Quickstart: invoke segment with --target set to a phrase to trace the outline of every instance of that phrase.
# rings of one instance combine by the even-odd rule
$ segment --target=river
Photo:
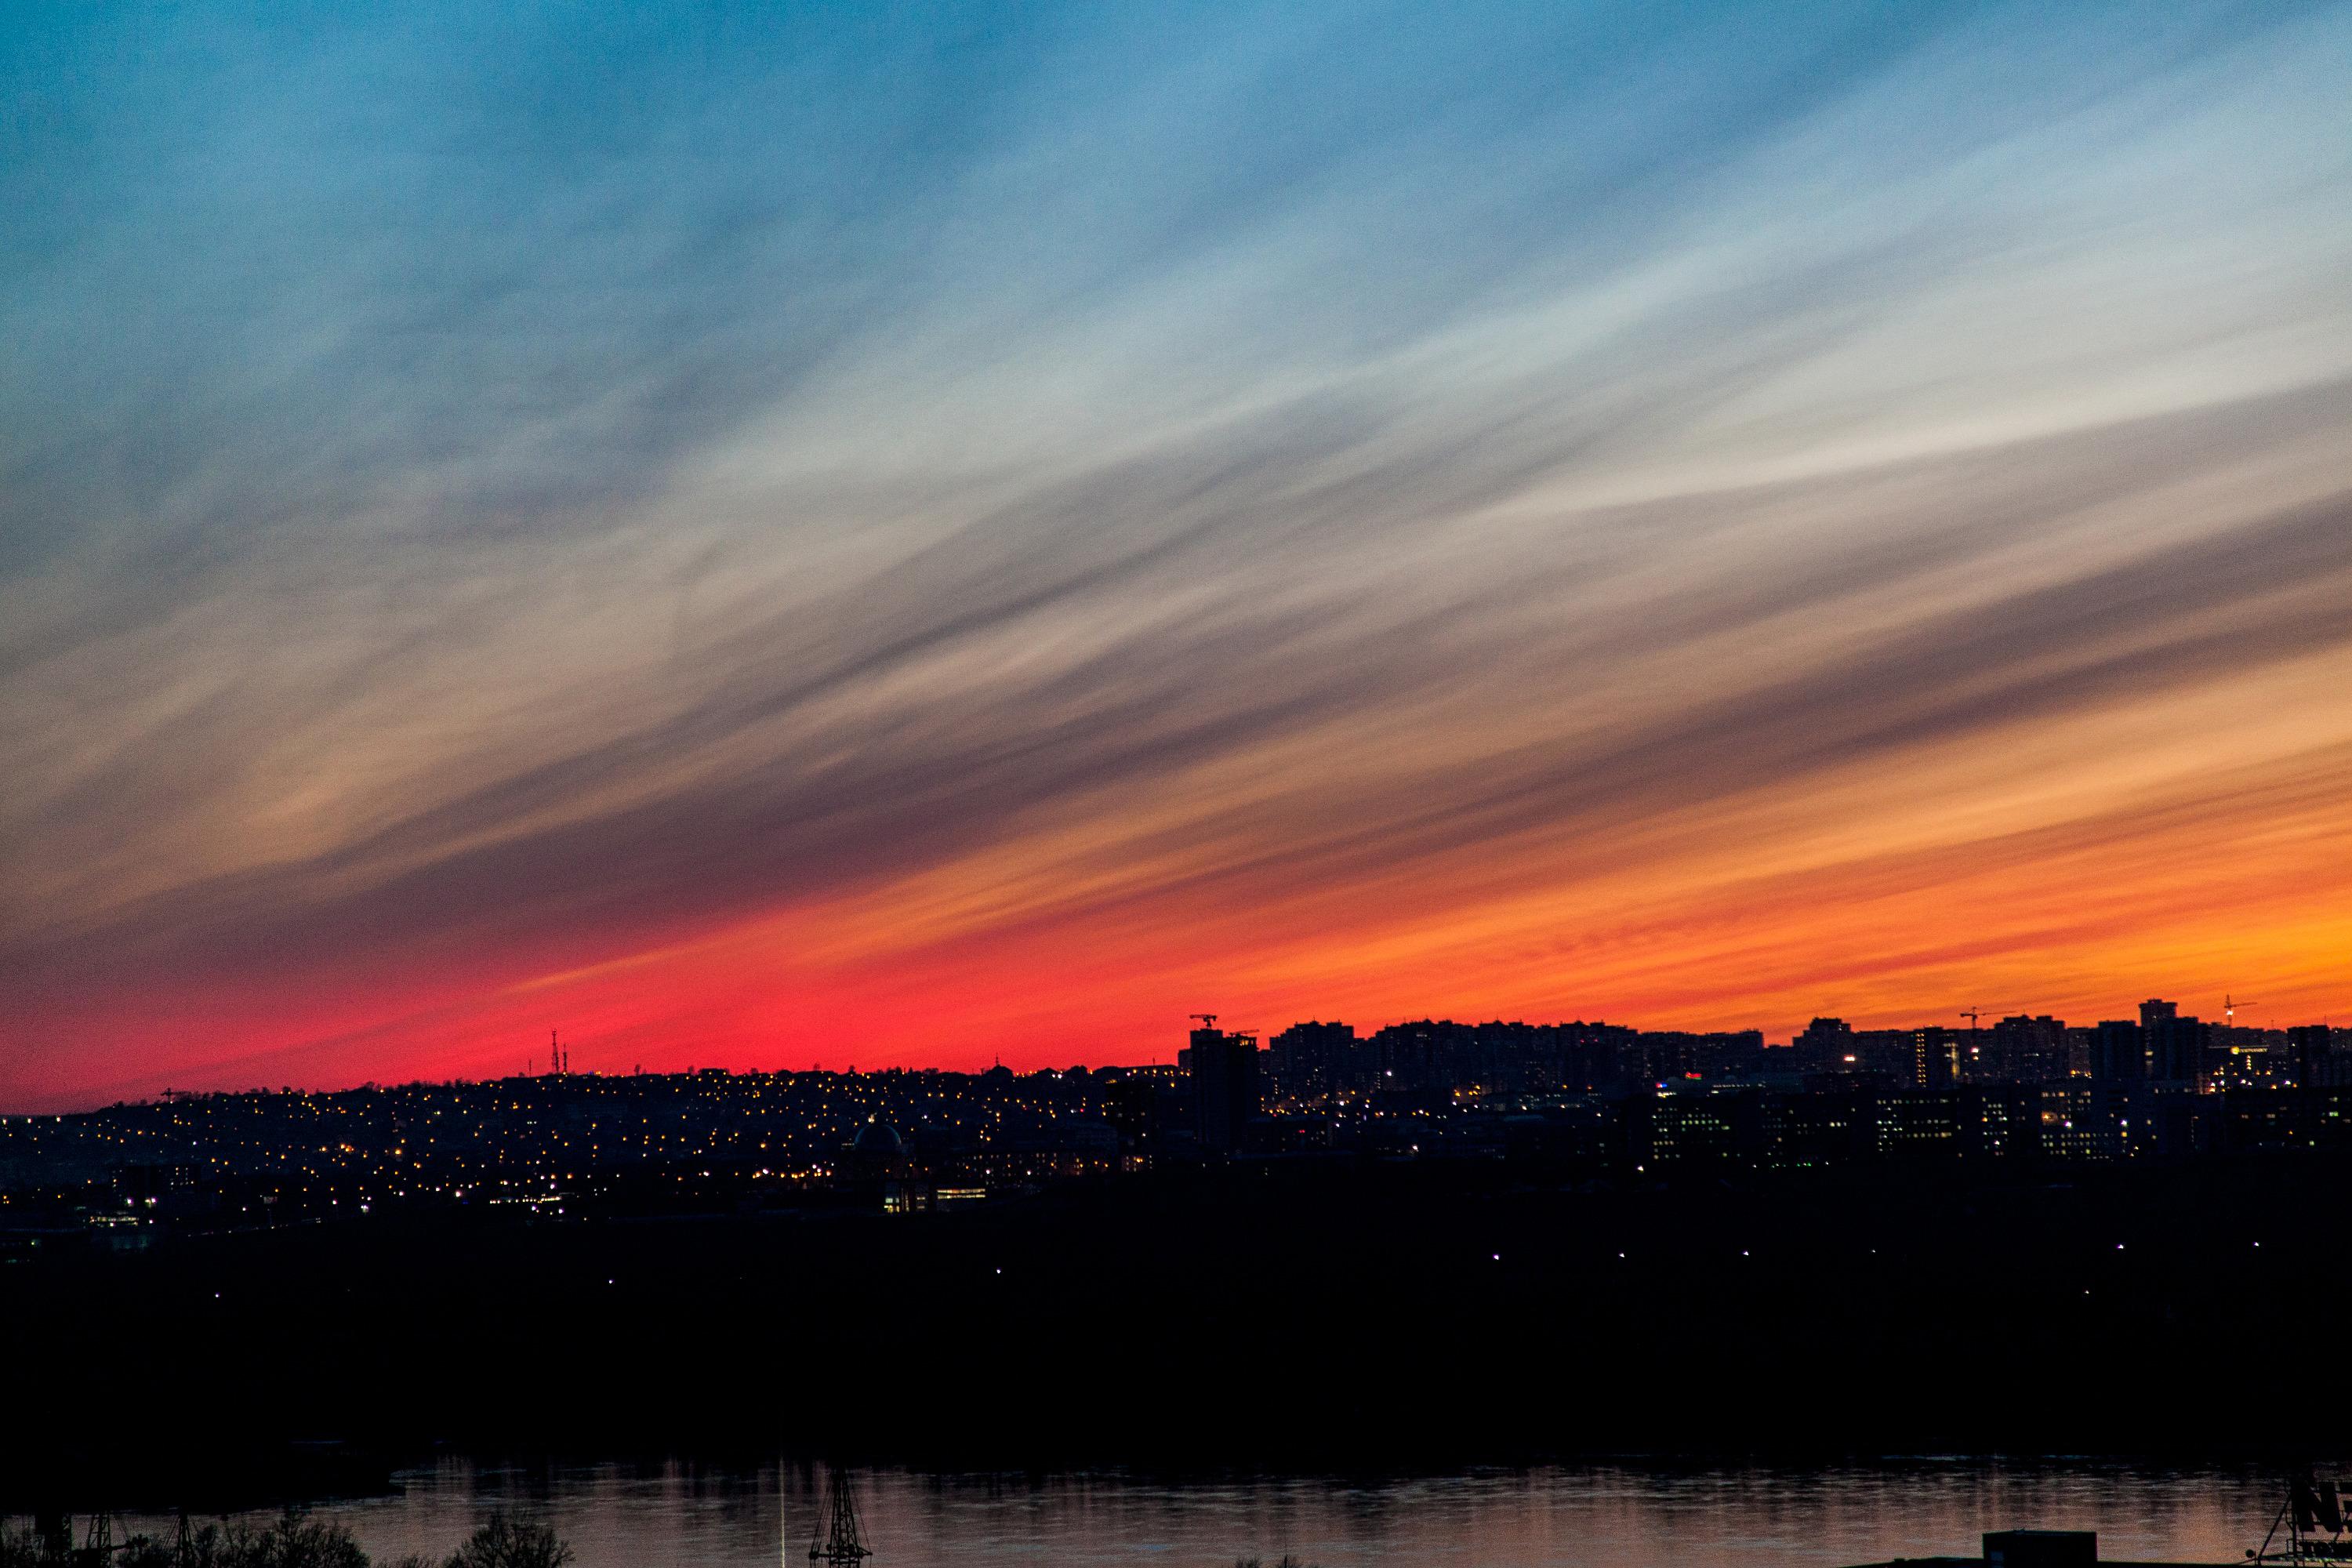
[[[1239,1558],[1294,1555],[1325,1568],[1406,1563],[1503,1568],[1602,1563],[1630,1568],[1832,1568],[1905,1556],[1976,1553],[1981,1531],[2016,1526],[2097,1530],[2102,1557],[2228,1564],[2258,1542],[2278,1505],[2276,1482],[2254,1471],[2158,1469],[2121,1465],[1923,1458],[1896,1464],[1820,1468],[1675,1468],[1647,1465],[1549,1467],[1388,1479],[1257,1477],[1174,1482],[1104,1471],[1034,1477],[858,1470],[853,1476],[876,1568],[944,1568],[1037,1563],[1084,1568],[1223,1568]],[[318,1511],[344,1521],[378,1562],[410,1552],[446,1556],[488,1511],[504,1508],[548,1521],[576,1548],[578,1568],[756,1568],[804,1562],[823,1499],[824,1473],[793,1464],[736,1468],[684,1462],[518,1465],[451,1460],[400,1473],[398,1495],[321,1504]],[[168,1536],[170,1521],[131,1519],[125,1524]]]

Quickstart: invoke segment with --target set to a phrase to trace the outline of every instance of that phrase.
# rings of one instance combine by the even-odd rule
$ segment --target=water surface
[[[2275,1482],[2259,1472],[1928,1459],[1896,1465],[1806,1469],[1567,1467],[1483,1471],[1400,1480],[1255,1478],[1178,1484],[1114,1473],[1014,1477],[860,1470],[854,1476],[877,1568],[1049,1563],[1085,1568],[1222,1568],[1241,1557],[1294,1554],[1327,1568],[1406,1563],[1508,1568],[1586,1564],[1644,1568],[1833,1568],[1906,1556],[1976,1553],[1982,1531],[2014,1526],[2096,1529],[2103,1557],[2229,1564],[2258,1542],[2278,1507]],[[322,1505],[319,1511],[343,1521],[378,1560],[410,1552],[445,1555],[488,1512],[500,1507],[546,1520],[575,1545],[579,1568],[772,1568],[803,1564],[823,1496],[824,1472],[793,1465],[723,1468],[682,1462],[584,1466],[485,1464],[455,1459],[400,1474],[400,1495]],[[167,1521],[136,1521],[133,1527],[168,1535]]]

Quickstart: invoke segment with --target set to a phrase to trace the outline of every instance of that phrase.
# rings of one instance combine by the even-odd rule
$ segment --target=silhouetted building
[[[1764,1110],[1765,1133],[1771,1163],[1780,1169],[1799,1170],[1832,1168],[1852,1163],[1874,1155],[1875,1130],[1874,1098],[1869,1091],[1853,1088],[1850,1079],[1822,1080],[1841,1083],[1838,1089],[1803,1094],[1769,1097]]]
[[[2119,1158],[2122,1149],[2118,1122],[2104,1107],[2109,1085],[2072,1081],[2062,1085],[2043,1086],[2039,1091],[2038,1152],[2046,1159],[2072,1162],[2103,1162]]]
[[[1917,1087],[1920,1070],[1918,1031],[1907,1029],[1855,1030],[1849,1036],[1848,1055],[1851,1060],[1847,1069],[1886,1079],[1893,1084]]]
[[[1643,1096],[1626,1101],[1625,1129],[1628,1156],[1643,1173],[1683,1164],[1750,1163],[1759,1162],[1768,1144],[1763,1096],[1752,1091],[1736,1094],[1689,1093]]]
[[[2143,1024],[2144,1042],[2150,1079],[2167,1083],[2183,1085],[2201,1084],[2209,1076],[2209,1026],[2197,1017],[2180,1017],[2168,1007],[2168,1011]]]
[[[2332,1031],[2328,1025],[2322,1024],[2290,1027],[2285,1033],[2298,1083],[2304,1087],[2332,1086],[2339,1082],[2341,1078]]]
[[[1271,1038],[1265,1052],[1268,1075],[1277,1093],[1286,1098],[1320,1099],[1346,1088],[1359,1044],[1354,1027],[1342,1022],[1310,1021],[1292,1025]]]
[[[2040,1089],[2013,1082],[1962,1089],[1957,1100],[1958,1151],[1964,1159],[1976,1160],[2030,1158],[2041,1152],[2039,1136]]]
[[[2110,1082],[2135,1081],[2145,1079],[2147,1073],[2142,1026],[2128,1020],[2102,1020],[2096,1026],[2093,1043],[2092,1075],[2095,1079]]]
[[[1979,1068],[1981,1079],[1990,1081],[2044,1082],[2062,1080],[2069,1076],[2070,1064],[2066,1026],[2050,1016],[2032,1016],[2021,1015],[2002,1018],[1989,1030]]]
[[[1189,1059],[1197,1137],[1204,1152],[1231,1153],[1240,1149],[1249,1122],[1260,1110],[1258,1048],[1255,1037],[1244,1032],[1229,1033],[1208,1025],[1192,1031]]]
[[[2202,1077],[2202,1033],[2193,1027],[2195,1021],[2179,1019],[2177,1004],[2154,998],[2144,1001],[2138,1008],[2141,1049],[2147,1079],[2178,1085]]]
[[[1883,1158],[1915,1161],[1948,1156],[1958,1149],[1958,1120],[1957,1096],[1949,1090],[1914,1089],[1883,1093],[1876,1097],[1875,1118],[1876,1152]]]
[[[1853,1054],[1852,1030],[1842,1017],[1816,1017],[1791,1041],[1800,1070],[1811,1073],[1828,1073],[1860,1066]]]
[[[1931,1025],[1911,1032],[1912,1057],[1911,1078],[1914,1086],[1922,1089],[1942,1089],[1950,1087],[1954,1079],[1955,1057],[1959,1044],[1950,1030]]]
[[[1455,1026],[1429,1019],[1388,1026],[1373,1033],[1369,1042],[1376,1088],[1421,1089],[1433,1084],[1446,1040]]]
[[[1747,1077],[1763,1070],[1764,1045],[1761,1031],[1736,1032],[1650,1031],[1640,1037],[1646,1077],[1654,1080],[1666,1080]]]

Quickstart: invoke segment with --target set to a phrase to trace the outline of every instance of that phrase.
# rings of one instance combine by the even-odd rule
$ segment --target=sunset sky
[[[562,1029],[577,1069],[1165,1061],[1195,1010],[1271,1030],[1298,1018],[1515,1017],[1791,1031],[1820,1012],[1875,1026],[2030,1009],[2087,1023],[2153,995],[2272,1026],[2352,1014],[2352,8],[2299,5],[1077,5],[520,6],[11,6],[0,45],[0,1110],[66,1108],[179,1089],[509,1073]]]

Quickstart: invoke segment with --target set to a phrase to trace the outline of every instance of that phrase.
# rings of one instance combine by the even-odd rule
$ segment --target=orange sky
[[[1653,1027],[1760,1026],[1777,1039],[1824,1011],[1864,1026],[1958,1021],[1960,1009],[2049,1012],[2079,1021],[2124,1015],[2148,994],[2218,1017],[2225,993],[2245,999],[2241,1022],[2273,1026],[2352,1013],[2345,967],[2352,935],[2352,715],[2331,735],[2308,723],[2352,667],[2341,653],[2213,683],[2123,710],[1929,745],[1775,786],[1770,781],[1586,830],[1571,817],[1396,860],[1375,879],[1347,870],[1354,831],[1345,812],[1310,825],[1307,780],[1206,808],[1210,780],[1172,778],[1129,794],[1117,817],[1091,808],[879,885],[640,942],[609,942],[578,966],[500,963],[325,965],[295,989],[265,977],[230,987],[125,986],[98,1008],[58,1010],[109,1078],[35,1089],[37,1105],[177,1087],[489,1074],[523,1068],[559,1027],[579,1068],[1062,1065],[1169,1058],[1192,1010],[1270,1030],[1304,1016],[1341,1017],[1366,1028],[1412,1016],[1603,1018]],[[1258,826],[1253,807],[1286,823],[1255,865],[1224,834]],[[2295,717],[2269,726],[2232,717],[2267,710]]]

